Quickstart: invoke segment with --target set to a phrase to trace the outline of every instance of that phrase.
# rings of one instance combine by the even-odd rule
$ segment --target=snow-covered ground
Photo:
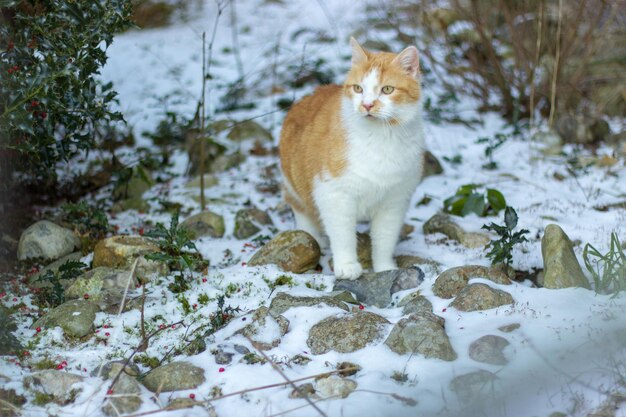
[[[317,406],[329,416],[547,416],[556,411],[573,416],[586,416],[601,405],[625,376],[626,299],[623,294],[613,298],[578,288],[554,290],[533,287],[530,281],[504,286],[477,279],[511,293],[516,304],[485,311],[464,313],[448,307],[450,301],[433,296],[431,288],[438,274],[434,269],[425,269],[426,277],[418,289],[433,303],[434,313],[445,319],[446,331],[459,358],[451,362],[414,355],[397,355],[381,342],[356,352],[310,355],[306,340],[310,328],[322,319],[342,311],[336,308],[298,307],[284,313],[291,326],[279,346],[267,352],[291,380],[333,370],[338,362],[349,361],[363,367],[353,378],[358,384],[357,390],[345,398],[317,402]],[[444,174],[426,178],[416,191],[405,221],[416,227],[409,239],[398,244],[396,253],[416,255],[439,262],[443,268],[471,264],[489,265],[484,249],[469,249],[422,233],[422,223],[436,213],[461,184],[477,183],[500,190],[519,215],[519,227],[529,229],[528,242],[515,249],[513,267],[526,271],[543,267],[539,242],[546,225],[557,222],[578,245],[574,248],[580,261],[585,242],[606,252],[611,231],[626,242],[626,209],[599,211],[594,208],[626,199],[626,170],[623,159],[610,168],[592,167],[574,177],[566,172],[564,156],[543,156],[541,146],[527,137],[510,139],[494,152],[499,169],[485,171],[484,145],[474,141],[509,129],[498,115],[474,113],[472,102],[462,97],[458,107],[463,117],[479,117],[483,124],[472,129],[463,125],[426,123],[427,146],[444,165]],[[267,114],[256,119],[278,138],[284,111],[274,112],[277,97],[270,94],[272,87],[282,86],[281,97],[300,97],[312,90],[305,88],[294,91],[284,82],[289,65],[297,66],[304,56],[324,59],[340,83],[349,65],[348,38],[364,20],[366,3],[340,0],[268,2],[251,0],[236,2],[238,41],[249,98],[257,105],[251,110],[215,114],[229,83],[239,78],[233,43],[230,11],[227,6],[219,19],[213,49],[208,111],[216,119],[240,120]],[[194,325],[167,330],[152,340],[147,355],[161,357],[174,346],[185,346],[183,336],[215,310],[215,300],[203,306],[197,300],[203,293],[213,299],[227,291],[226,303],[245,312],[267,304],[278,291],[315,296],[321,292],[306,286],[331,291],[334,280],[325,254],[322,273],[292,274],[295,285],[271,291],[266,282],[285,274],[274,266],[252,268],[245,265],[255,251],[248,242],[232,238],[235,212],[248,201],[269,213],[279,231],[294,228],[293,217],[277,210],[281,196],[257,191],[265,168],[278,162],[276,156],[249,156],[243,165],[217,175],[220,184],[207,190],[207,197],[221,200],[208,208],[225,217],[226,233],[223,239],[202,238],[195,245],[211,265],[206,275],[197,274],[186,298],[199,308],[185,317],[177,297],[165,288],[170,279],[147,286],[146,318],[161,316],[155,324],[170,324],[181,320]],[[109,51],[109,60],[101,75],[112,82],[119,93],[120,107],[142,146],[151,144],[140,133],[153,130],[168,110],[192,117],[201,91],[202,31],[210,41],[216,19],[216,3],[208,1],[189,18],[162,29],[134,30],[117,36]],[[119,315],[97,313],[97,336],[85,342],[67,345],[59,329],[45,332],[29,350],[33,360],[47,356],[57,363],[67,361],[67,370],[87,377],[83,390],[74,403],[66,406],[26,407],[26,416],[98,416],[109,383],[88,374],[102,362],[126,357],[139,343],[140,312],[133,311]],[[249,365],[236,359],[229,365],[216,365],[211,351],[241,325],[239,317],[207,340],[208,349],[199,355],[178,357],[206,369],[206,383],[192,390],[154,395],[143,389],[145,401],[138,413],[156,410],[169,399],[194,394],[197,400],[209,400],[217,386],[224,394],[285,381],[268,363]],[[249,392],[212,402],[218,416],[312,416],[317,414],[303,399],[289,399],[292,388],[285,386]],[[498,375],[499,381],[485,393],[484,410],[466,409],[449,387],[453,377],[483,368]],[[185,188],[187,155],[182,150],[173,154],[175,178],[170,183],[157,185],[144,195],[181,203],[187,212],[199,213],[198,190]],[[510,362],[503,366],[479,364],[468,357],[469,343],[486,334],[504,335],[510,343],[504,352]],[[169,214],[125,212],[111,220],[123,233],[148,222],[169,222]],[[31,372],[3,358],[0,363],[2,386],[24,392],[20,378]],[[470,216],[456,220],[468,231],[479,231],[482,225],[502,218]],[[35,336],[29,317],[23,317],[16,332],[25,346]],[[365,307],[394,323],[402,318],[401,308]],[[398,50],[403,47],[388,34],[371,29],[360,37],[385,41]],[[156,415],[181,416],[207,416],[207,411],[197,407]],[[314,42],[317,30],[339,39],[330,43]],[[289,359],[299,354],[313,359],[306,365],[288,364]],[[424,84],[424,94],[436,98],[436,79]],[[522,327],[505,335],[498,328],[515,322]],[[5,305],[31,301],[26,296],[13,301],[10,295],[2,299]],[[251,144],[233,144],[218,136],[219,141],[247,152]],[[405,373],[408,379],[402,383],[391,378],[394,373]],[[409,405],[391,394],[414,399],[418,405]],[[461,154],[462,162],[455,165],[444,160]],[[245,339],[235,336],[228,341],[248,345]],[[425,196],[431,196],[429,204],[416,204]],[[611,148],[600,148],[598,154],[610,154]],[[626,416],[624,405],[614,416]],[[411,290],[395,295],[398,300]]]

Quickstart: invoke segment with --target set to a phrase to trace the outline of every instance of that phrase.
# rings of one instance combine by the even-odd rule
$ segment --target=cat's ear
[[[367,61],[368,57],[367,53],[359,44],[354,37],[350,37],[350,43],[352,50],[352,65],[357,65]]]
[[[393,62],[398,64],[414,78],[417,78],[419,70],[419,55],[417,50],[415,46],[410,46],[400,52],[396,58],[394,58]]]

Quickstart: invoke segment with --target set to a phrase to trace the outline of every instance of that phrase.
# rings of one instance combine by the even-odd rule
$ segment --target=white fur
[[[396,268],[393,253],[412,194],[421,179],[424,145],[421,112],[419,104],[397,105],[388,97],[380,93],[381,88],[376,71],[372,71],[363,78],[363,95],[355,94],[353,99],[342,98],[342,122],[347,135],[347,168],[341,176],[335,178],[324,172],[316,176],[313,191],[313,197],[319,211],[322,224],[329,239],[334,259],[335,275],[339,278],[356,279],[362,274],[362,268],[358,261],[356,251],[356,226],[358,221],[371,221],[372,254],[373,266],[376,272]],[[364,100],[379,99],[382,105],[375,118],[368,117],[361,107]],[[311,227],[310,221],[301,224],[302,219],[297,219],[299,227]],[[387,123],[391,118],[399,122],[394,125]]]

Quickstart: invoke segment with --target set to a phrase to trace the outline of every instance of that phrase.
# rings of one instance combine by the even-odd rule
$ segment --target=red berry
[[[365,308],[363,305],[359,305],[359,309],[362,310]]]
[[[41,118],[45,120],[47,117],[47,112],[43,111],[41,113]]]
[[[87,294],[83,294],[85,295],[83,296],[85,300],[89,299],[89,294],[85,293]]]
[[[6,292],[1,292],[0,294],[0,298],[2,298],[6,296]]]
[[[143,235],[144,233],[144,228],[142,227],[138,229],[138,231],[139,235]]]
[[[189,395],[190,400],[191,399],[195,399],[195,395],[196,394],[192,393],[190,394]]]
[[[18,299],[14,297],[12,300],[13,302],[17,302],[18,300]]]
[[[246,262],[242,262],[241,264],[242,266],[246,266],[248,264]]]
[[[113,390],[112,389],[108,389],[110,390],[107,390],[107,395],[112,395],[113,394]]]
[[[177,328],[176,327],[176,325],[174,324],[170,327],[173,329]]]
[[[164,324],[160,324],[159,327],[159,329],[164,329],[166,326]]]
[[[447,308],[444,308],[443,307],[442,312],[446,312]]]
[[[61,370],[63,369],[63,365],[62,364],[58,364],[57,366],[57,370]]]
[[[193,307],[195,309],[197,309],[198,305],[197,307],[197,304],[193,304],[192,308]]]
[[[110,335],[109,331],[108,333],[107,331],[105,334],[106,337],[109,337]]]
[[[37,333],[40,333],[41,331],[41,327],[37,327],[36,330]]]
[[[108,329],[109,327],[109,326],[105,324],[104,326],[103,324],[103,328]]]
[[[221,372],[225,372],[225,368],[222,367],[218,370],[221,374]]]
[[[202,282],[205,283],[207,282],[207,278],[202,278]]]
[[[28,356],[31,354],[27,351],[24,351],[23,354],[23,356]]]
[[[67,366],[67,361],[63,360],[65,361],[63,361],[60,363],[64,366]]]

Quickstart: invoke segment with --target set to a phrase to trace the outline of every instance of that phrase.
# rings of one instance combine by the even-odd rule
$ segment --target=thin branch
[[[552,127],[553,125],[556,103],[556,87],[558,74],[560,54],[560,43],[562,20],[562,0],[559,0],[558,15],[558,19],[556,37],[556,45],[555,60],[554,64],[552,81],[551,86],[551,97],[550,102],[551,104],[548,122],[549,127]]]
[[[259,348],[256,342],[252,341],[248,336],[245,336],[254,348],[263,356],[265,360],[269,362],[273,368],[275,370],[286,380],[288,384],[292,386],[293,389],[299,392],[299,388],[295,385],[294,381],[290,380],[278,365]],[[303,397],[322,417],[327,417],[325,413],[307,396],[305,394]]]

